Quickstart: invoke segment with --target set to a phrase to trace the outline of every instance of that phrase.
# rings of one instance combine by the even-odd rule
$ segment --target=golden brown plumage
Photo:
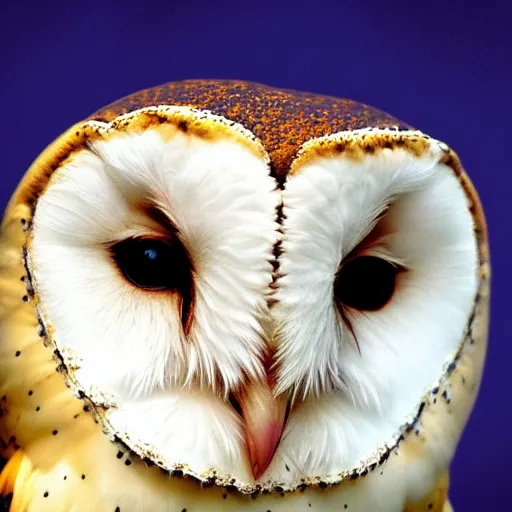
[[[169,468],[169,464],[136,447],[112,427],[107,417],[108,408],[87,396],[75,376],[75,370],[55,342],[51,319],[37,317],[45,312],[34,276],[38,264],[31,259],[33,221],[39,198],[57,178],[59,169],[96,140],[114,140],[122,133],[131,134],[154,130],[164,142],[179,134],[211,143],[226,139],[269,164],[271,174],[281,184],[299,174],[311,161],[340,158],[357,163],[384,150],[399,150],[419,158],[433,152],[431,140],[388,115],[351,101],[274,89],[262,85],[231,81],[185,81],[143,91],[114,103],[69,129],[42,153],[24,177],[6,210],[0,233],[0,449],[8,461],[0,476],[0,494],[13,494],[11,509],[15,512],[123,511],[220,510],[327,511],[348,508],[352,510],[379,510],[379,490],[397,484],[396,496],[382,506],[382,510],[407,512],[433,511],[449,512],[448,468],[444,462],[434,462],[423,478],[426,487],[402,488],[398,483],[406,472],[422,472],[425,460],[444,460],[443,450],[453,452],[477,395],[486,351],[489,291],[489,255],[484,215],[477,194],[454,152],[446,148],[438,159],[452,170],[466,195],[472,218],[478,253],[478,290],[465,336],[452,363],[445,370],[437,390],[418,398],[417,418],[404,429],[396,445],[383,452],[377,462],[326,480],[320,475],[307,475],[302,486],[271,485],[272,493],[262,494],[259,487],[233,479],[233,483],[214,472],[202,474],[186,466]],[[190,106],[196,110],[167,111],[157,105]],[[365,128],[379,128],[373,131],[353,132]]]

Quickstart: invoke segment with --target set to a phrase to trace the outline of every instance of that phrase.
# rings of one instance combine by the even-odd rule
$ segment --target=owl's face
[[[484,351],[471,355],[473,325],[478,318],[487,261],[485,242],[474,234],[485,230],[477,199],[454,154],[445,145],[417,131],[390,125],[319,133],[293,133],[300,141],[291,153],[274,142],[283,128],[262,128],[260,123],[277,123],[279,119],[250,124],[200,108],[165,101],[160,106],[139,106],[122,115],[77,124],[52,147],[26,178],[11,204],[11,218],[23,204],[31,204],[31,218],[25,219],[27,281],[45,345],[75,398],[65,398],[86,405],[110,439],[166,469],[249,492],[263,488],[292,490],[305,485],[339,482],[380,468],[394,451],[410,464],[421,447],[430,453],[432,469],[448,464],[476,394]],[[472,361],[471,370],[460,374],[459,361]]]

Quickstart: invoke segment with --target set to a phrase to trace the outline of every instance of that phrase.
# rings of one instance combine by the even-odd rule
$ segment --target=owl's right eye
[[[113,246],[112,251],[117,265],[124,276],[128,281],[137,287],[146,290],[177,290],[181,292],[189,288],[191,267],[186,251],[180,244],[172,244],[161,240],[144,238],[140,239],[135,238],[122,241]]]
[[[351,260],[341,267],[334,285],[334,292],[337,299],[346,306],[363,311],[375,311],[383,307],[391,298],[395,290],[395,284],[396,276],[400,269],[395,265],[383,259],[372,256],[361,256]]]

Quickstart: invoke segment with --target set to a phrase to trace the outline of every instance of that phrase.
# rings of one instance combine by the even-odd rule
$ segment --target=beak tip
[[[255,482],[256,481],[260,478],[263,473],[263,472],[260,467],[259,464],[254,464],[252,467],[252,471]]]
[[[249,443],[249,451],[253,476],[256,482],[268,468],[272,461],[275,453],[279,444],[282,430],[282,425],[275,425],[260,437],[266,441],[256,446],[253,441]]]
[[[253,477],[255,481],[259,480],[266,470],[270,464],[271,460],[271,458],[268,460],[264,461],[260,461],[254,460],[252,464],[252,471]]]
[[[245,437],[251,469],[255,482],[261,478],[271,463],[282,436],[286,416],[287,404],[283,397],[275,399],[267,381],[262,383],[254,383],[246,389],[238,401],[241,408],[245,426]]]

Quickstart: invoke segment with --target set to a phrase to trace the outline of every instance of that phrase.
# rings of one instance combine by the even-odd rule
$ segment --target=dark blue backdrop
[[[105,104],[134,91],[171,80],[190,78],[239,78],[355,99],[374,105],[450,144],[460,155],[481,196],[489,221],[493,268],[492,324],[487,369],[477,405],[455,458],[451,493],[456,512],[471,511],[512,510],[509,480],[512,474],[512,403],[508,378],[511,374],[512,350],[510,320],[510,213],[510,163],[512,110],[510,105],[512,37],[508,34],[512,23],[511,7],[500,1],[345,1],[284,2],[265,0],[255,2],[233,1],[167,0],[83,1],[79,2],[0,0],[0,77],[1,117],[0,208],[4,207],[17,182],[32,161],[60,132]]]

